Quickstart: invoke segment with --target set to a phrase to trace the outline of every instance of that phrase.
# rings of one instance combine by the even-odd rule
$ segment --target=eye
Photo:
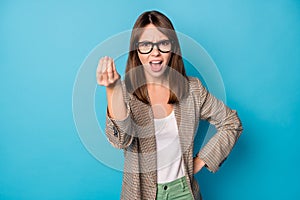
[[[169,46],[170,45],[170,41],[168,40],[163,40],[165,41],[161,41],[160,44],[164,46]]]
[[[138,45],[141,47],[151,47],[152,45],[152,43],[150,42],[142,42]]]

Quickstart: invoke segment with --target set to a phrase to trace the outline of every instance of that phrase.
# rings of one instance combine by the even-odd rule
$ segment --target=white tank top
[[[179,139],[178,129],[176,120],[175,115],[173,110],[170,115],[164,118],[158,119],[154,119],[155,129],[156,140],[157,152],[157,183],[165,183],[173,181],[184,176],[184,169],[181,150]]]

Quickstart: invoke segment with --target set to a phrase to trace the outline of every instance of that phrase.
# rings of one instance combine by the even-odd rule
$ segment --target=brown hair
[[[169,76],[169,80],[170,94],[168,103],[171,104],[176,103],[180,100],[185,97],[188,92],[189,88],[188,83],[188,78],[186,74],[183,61],[181,56],[181,52],[178,39],[176,33],[172,24],[170,20],[163,14],[157,11],[149,11],[141,14],[136,21],[132,30],[131,34],[130,45],[130,49],[127,61],[126,70],[125,82],[127,91],[131,93],[144,103],[149,104],[148,89],[147,91],[146,80],[142,64],[139,59],[137,50],[136,45],[142,33],[144,27],[149,24],[153,24],[157,29],[168,37],[172,42],[172,48],[171,55],[166,72]]]

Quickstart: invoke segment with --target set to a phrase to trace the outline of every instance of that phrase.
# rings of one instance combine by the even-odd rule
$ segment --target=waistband
[[[187,187],[187,183],[186,178],[185,176],[182,177],[177,179],[173,181],[165,183],[158,183],[157,185],[158,189],[166,190],[169,189],[183,188]]]

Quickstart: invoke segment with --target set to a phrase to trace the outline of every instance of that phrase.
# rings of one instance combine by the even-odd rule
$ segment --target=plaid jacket
[[[187,182],[195,200],[201,199],[200,189],[196,180],[193,175],[193,151],[194,137],[200,120],[205,120],[216,126],[217,132],[197,154],[206,164],[207,169],[212,172],[216,172],[227,157],[242,132],[242,125],[237,115],[236,111],[230,109],[224,104],[209,93],[197,78],[189,77],[189,93],[187,97],[173,106],[177,122],[181,148]],[[108,140],[113,146],[124,150],[124,155],[125,159],[123,177],[121,199],[128,200],[156,200],[157,181],[156,160],[156,144],[153,113],[150,105],[145,104],[132,95],[126,92],[125,86],[123,81],[123,94],[127,108],[127,116],[123,121],[114,120],[107,115],[106,120],[106,133]]]

